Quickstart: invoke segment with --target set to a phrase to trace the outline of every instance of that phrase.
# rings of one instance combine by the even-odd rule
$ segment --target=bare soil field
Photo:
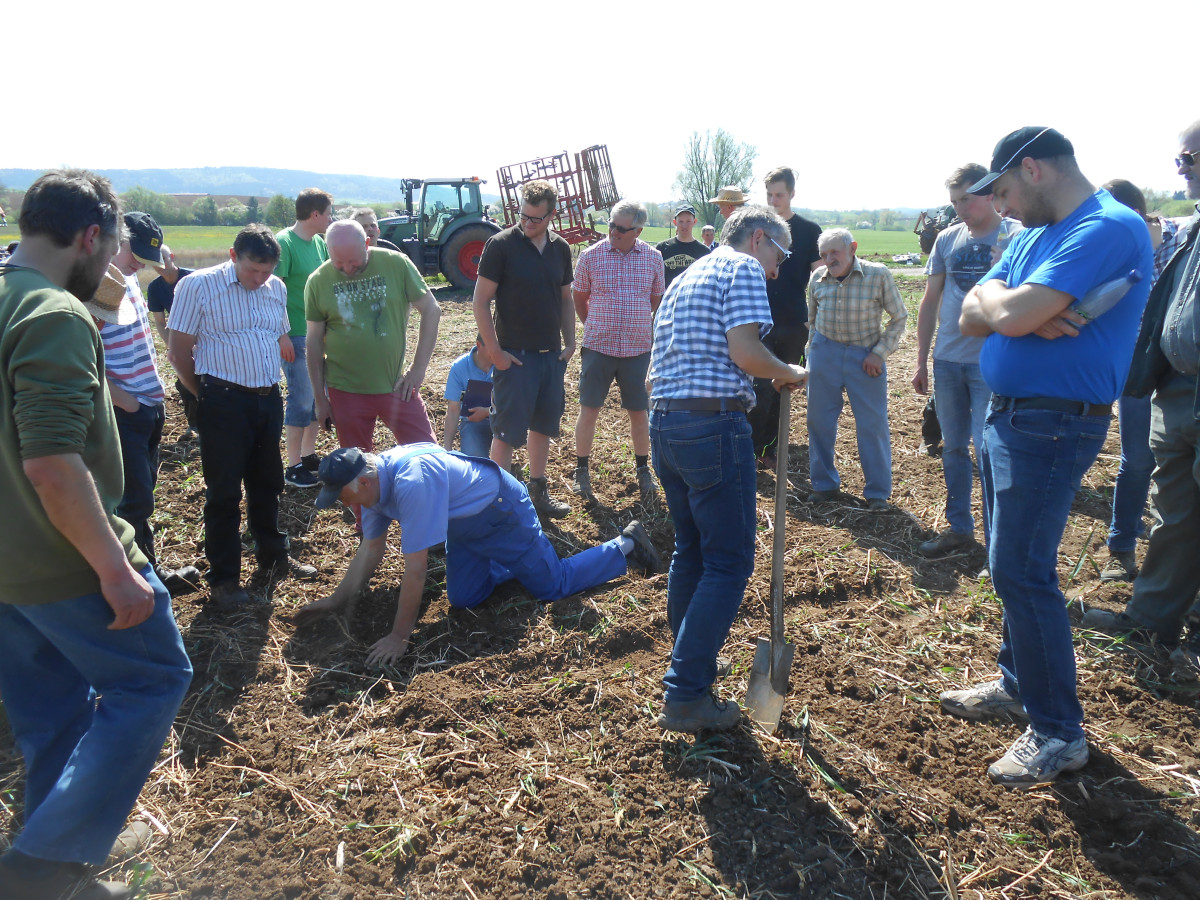
[[[922,400],[911,391],[915,326],[889,371],[896,488],[890,511],[872,515],[857,501],[809,504],[804,401],[796,399],[788,460],[786,629],[798,649],[780,730],[770,737],[747,724],[728,734],[684,739],[654,726],[671,639],[665,616],[665,576],[627,578],[554,604],[541,606],[512,584],[475,611],[449,611],[440,556],[432,555],[424,606],[409,654],[391,670],[367,670],[365,648],[390,627],[402,568],[396,546],[351,612],[317,625],[294,627],[296,608],[331,591],[356,548],[351,529],[336,512],[316,514],[310,492],[287,490],[281,515],[297,557],[321,569],[317,582],[251,583],[271,602],[233,619],[207,607],[203,593],[177,598],[176,612],[196,673],[175,730],[134,812],[156,829],[154,845],[123,867],[151,898],[578,898],[1163,898],[1200,898],[1200,768],[1195,684],[1174,683],[1160,653],[1091,634],[1077,634],[1080,688],[1092,756],[1088,767],[1051,787],[1022,793],[992,786],[984,771],[1021,732],[1018,724],[970,724],[941,714],[937,693],[993,676],[1001,608],[988,583],[975,576],[986,561],[980,548],[931,562],[915,546],[944,526],[941,462],[919,449]],[[592,466],[598,500],[546,528],[563,555],[610,538],[633,517],[642,518],[665,558],[673,543],[665,506],[645,508],[638,499],[626,422],[614,390],[602,415]],[[1130,589],[1097,580],[1119,452],[1115,426],[1101,458],[1085,478],[1060,553],[1060,577],[1075,621],[1092,603],[1119,609]],[[165,562],[201,565],[202,480],[197,447],[182,443],[183,413],[172,397],[156,517]],[[756,637],[767,634],[774,475],[759,472],[761,535],[756,570],[726,648],[735,664],[721,691],[743,699]],[[468,297],[439,291],[444,311],[441,340],[422,393],[440,435],[445,372],[475,338]],[[20,763],[7,736],[0,743],[0,846],[15,832],[20,813]],[[566,499],[574,461],[571,431],[577,409],[570,384],[563,438],[552,446],[551,491]],[[850,494],[863,487],[847,408],[838,442],[839,466]],[[911,308],[922,282],[901,279]]]

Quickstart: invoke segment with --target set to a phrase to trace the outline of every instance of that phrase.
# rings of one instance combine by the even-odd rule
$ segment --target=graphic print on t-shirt
[[[387,291],[385,279],[380,275],[374,275],[366,278],[336,283],[332,286],[337,307],[344,321],[350,325],[361,325],[358,321],[358,314],[370,313],[372,333],[379,337],[387,336],[379,328],[385,306]]]
[[[964,293],[969,292],[992,267],[992,246],[988,243],[977,241],[971,241],[963,244],[953,251],[948,267],[958,288]]]

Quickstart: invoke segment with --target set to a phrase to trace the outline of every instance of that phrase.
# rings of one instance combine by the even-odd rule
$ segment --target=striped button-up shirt
[[[232,260],[220,265],[195,272],[179,282],[170,319],[171,330],[194,336],[197,340],[194,352],[196,375],[208,375],[247,387],[267,387],[279,382],[281,375],[280,337],[289,333],[286,288],[280,279],[272,275],[263,286],[251,292],[239,283]]]
[[[648,244],[638,239],[629,253],[620,253],[608,239],[590,247],[580,255],[575,271],[573,289],[577,293],[590,294],[583,340],[583,347],[614,357],[632,357],[651,351],[653,314],[651,297],[660,297],[664,290],[664,262],[661,254]]]
[[[896,349],[906,327],[907,313],[890,271],[885,265],[856,258],[851,270],[842,281],[829,274],[827,267],[820,267],[814,272],[809,285],[809,306],[815,330],[827,338],[840,343],[869,348],[884,359]],[[882,314],[889,318],[885,329],[881,322]]]
[[[142,297],[136,275],[126,276],[126,295],[137,313],[137,320],[125,326],[104,322],[99,331],[104,348],[105,374],[108,381],[119,386],[144,405],[162,404],[165,396],[164,387],[157,371],[157,355],[153,342],[146,304]]]

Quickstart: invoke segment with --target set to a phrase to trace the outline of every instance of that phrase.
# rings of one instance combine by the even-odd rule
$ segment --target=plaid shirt
[[[629,253],[621,254],[607,239],[581,252],[575,271],[573,291],[590,294],[582,346],[610,356],[631,358],[651,351],[653,314],[651,298],[661,296],[664,290],[664,265],[662,255],[648,244],[638,239]]]
[[[815,329],[828,339],[841,343],[871,348],[874,353],[885,359],[896,349],[906,327],[907,312],[889,269],[883,264],[862,260],[856,257],[852,269],[842,282],[829,274],[827,267],[820,267],[813,274],[809,287],[809,306]],[[881,312],[889,315],[886,330],[881,327]]]
[[[760,340],[769,331],[772,322],[763,268],[753,257],[724,246],[696,261],[671,283],[654,321],[654,339],[649,372],[652,399],[739,398],[751,409],[755,401],[752,377],[736,366],[729,355],[727,332],[740,325],[758,323]]]

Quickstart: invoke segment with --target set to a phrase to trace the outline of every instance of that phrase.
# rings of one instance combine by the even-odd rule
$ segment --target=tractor
[[[932,250],[937,236],[948,227],[959,222],[952,204],[934,210],[921,212],[914,228],[914,233],[918,235],[920,249],[923,254],[929,254]]]

